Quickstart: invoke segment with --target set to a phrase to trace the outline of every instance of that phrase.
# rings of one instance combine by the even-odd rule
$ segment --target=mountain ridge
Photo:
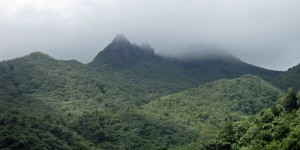
[[[299,64],[295,66],[291,68],[290,68],[286,71],[276,77],[275,82],[276,80],[275,85],[276,85],[283,88],[283,89],[287,90],[288,88],[292,88],[296,90],[300,90],[300,80],[299,82],[300,74],[300,64]]]
[[[136,98],[125,98],[130,101],[134,100],[137,103],[143,104],[161,96],[184,90],[205,83],[224,78],[229,79],[236,78],[246,74],[252,74],[257,75],[266,80],[273,83],[273,78],[282,72],[273,71],[250,65],[241,61],[230,61],[217,59],[205,60],[190,62],[185,62],[171,58],[165,58],[155,54],[154,50],[150,45],[144,44],[140,46],[133,44],[123,35],[118,35],[104,50],[99,52],[92,62],[88,64],[83,64],[75,60],[65,61],[55,59],[46,54],[39,52],[35,52],[20,58],[7,61],[5,62],[11,66],[14,64],[24,66],[24,61],[34,70],[26,70],[27,74],[29,75],[36,70],[39,73],[43,72],[47,68],[50,70],[59,70],[61,73],[63,68],[75,69],[87,72],[91,74],[96,78],[100,78],[102,83],[117,85],[120,90],[127,91],[136,91],[130,94]]]
[[[167,58],[157,55],[152,48],[148,44],[147,48],[150,52],[143,50],[144,46],[139,46],[135,44],[131,44],[124,36],[116,37],[104,50],[99,52],[92,62],[88,64],[89,67],[98,71],[99,73],[104,72],[112,72],[118,76],[118,78],[113,80],[120,80],[120,82],[128,82],[133,83],[137,90],[146,91],[152,93],[155,88],[156,93],[163,91],[168,94],[174,92],[176,92],[205,83],[224,78],[229,79],[235,78],[247,74],[252,74],[257,75],[266,80],[271,81],[273,77],[278,75],[280,72],[269,70],[251,65],[243,62],[236,58],[228,59],[211,58],[207,60],[186,61],[182,61],[175,58]],[[151,96],[149,99],[156,98],[156,96]]]

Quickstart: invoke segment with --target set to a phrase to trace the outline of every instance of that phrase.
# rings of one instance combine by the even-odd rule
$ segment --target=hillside
[[[101,131],[103,136],[100,141],[99,146],[111,149],[124,149],[124,147],[131,149],[152,149],[163,148],[176,149],[182,147],[191,143],[197,139],[207,140],[211,138],[219,128],[227,121],[238,116],[249,116],[263,108],[271,105],[274,100],[281,94],[281,91],[257,77],[248,75],[246,76],[232,80],[223,80],[217,81],[201,86],[197,88],[162,97],[161,98],[143,106],[140,109],[132,107],[115,109],[113,114],[105,113],[104,117],[101,111],[97,112],[90,112],[83,116],[73,123],[73,128],[90,140],[95,141],[93,136],[97,130]]]
[[[97,73],[93,72],[82,64],[76,61],[58,61],[45,54],[39,52],[35,52],[27,56],[8,61],[1,62],[2,69],[0,78],[2,91],[9,91],[1,94],[1,97],[5,97],[3,100],[14,105],[15,108],[21,108],[30,111],[46,112],[51,111],[61,114],[61,111],[67,112],[73,114],[81,113],[86,110],[94,109],[96,103],[100,105],[100,101],[104,100],[101,105],[105,105],[105,100],[110,100],[114,98],[119,104],[123,97],[127,96],[128,94],[118,88],[117,83],[113,83],[109,82],[108,78],[104,78]],[[115,102],[111,101],[108,103],[112,104]]]
[[[201,140],[206,140],[212,137],[218,129],[224,125],[225,121],[236,119],[240,116],[247,116],[252,115],[264,108],[271,105],[281,94],[281,91],[267,82],[255,76],[247,75],[240,78],[229,80],[221,80],[199,86],[199,87],[191,89],[174,94],[162,97],[149,103],[142,108],[144,113],[153,116],[161,122],[169,121],[174,122],[178,125],[182,125],[188,129],[196,132]]]
[[[50,86],[45,83],[36,85],[48,85],[36,88],[32,91],[19,88],[22,92],[17,99],[8,99],[7,105],[2,105],[3,114],[2,119],[4,123],[0,125],[1,131],[7,135],[1,139],[4,147],[13,147],[22,148],[27,143],[36,142],[45,147],[70,147],[78,144],[85,148],[90,149],[94,148],[99,149],[147,149],[168,148],[175,149],[186,145],[199,138],[211,138],[210,133],[204,137],[198,134],[213,128],[219,128],[221,125],[216,126],[216,121],[224,119],[222,115],[214,113],[210,115],[205,108],[210,107],[214,110],[219,107],[219,103],[215,103],[219,100],[216,96],[216,102],[212,103],[202,103],[206,105],[197,111],[193,110],[194,106],[190,105],[191,110],[196,114],[199,112],[204,115],[199,120],[195,119],[193,113],[184,113],[187,108],[185,105],[178,104],[178,109],[185,110],[176,114],[172,110],[168,116],[163,112],[156,112],[152,110],[156,100],[140,109],[134,106],[119,103],[109,102],[109,100],[114,100],[112,95],[105,100],[87,99],[82,88],[95,87],[92,85],[87,85],[83,82],[76,88],[69,88],[80,93],[77,98],[66,102],[63,96],[54,95],[57,91],[64,90],[62,87],[52,92],[53,96],[45,95],[49,93],[43,89]],[[262,100],[261,103],[249,102],[249,108],[260,108],[269,104],[281,91],[271,86],[257,77],[250,76],[246,76],[239,79],[231,80],[223,80],[204,85],[198,88],[165,97],[172,97],[188,92],[190,96],[185,97],[188,103],[191,97],[207,97],[204,91],[215,93],[226,101],[237,102],[242,99],[238,96],[246,96],[250,98],[242,101],[246,103],[256,94],[255,100]],[[36,53],[25,58],[29,59],[42,56],[42,60],[52,61],[56,63],[56,67],[61,65],[64,66],[65,62],[55,61],[46,55],[46,60],[44,54]],[[62,144],[60,145],[48,145],[46,141],[49,138]],[[39,140],[31,133],[38,132],[45,134],[43,138]],[[186,117],[192,121],[186,121],[186,119],[179,120],[171,116],[175,115]],[[34,120],[45,123],[38,126],[37,132]],[[240,92],[234,93],[237,85],[243,87]],[[7,124],[4,122],[11,122],[11,118],[17,118],[14,124]],[[71,84],[75,81],[70,81],[63,79],[64,84]],[[154,108],[164,111],[164,102],[160,107]],[[52,133],[46,132],[48,128],[54,128]],[[110,92],[109,88],[105,88],[104,95]],[[203,92],[193,96],[198,89]],[[68,134],[68,137],[58,136],[61,134]],[[231,93],[230,99],[224,95]],[[228,112],[237,112],[238,110],[228,110]],[[13,139],[13,142],[5,142],[9,139]],[[252,88],[252,93],[245,92]],[[78,143],[71,142],[77,138]],[[18,133],[25,134],[20,138]],[[260,91],[260,93],[253,93],[253,91]],[[28,118],[22,115],[27,113]],[[15,73],[19,68],[14,68]],[[29,147],[37,146],[28,144]],[[13,81],[19,81],[17,77]],[[234,104],[228,102],[228,106]],[[45,81],[38,80],[37,83]],[[46,77],[51,80],[51,76]],[[93,79],[91,75],[88,79]],[[11,112],[16,112],[11,116]],[[197,121],[201,124],[196,125]],[[73,64],[78,62],[70,62]],[[69,72],[73,72],[72,68]],[[226,110],[223,106],[222,110]],[[100,95],[104,94],[101,91]],[[54,75],[50,73],[48,75]],[[233,106],[231,108],[237,108]]]
[[[1,82],[0,131],[3,135],[0,140],[0,148],[23,149],[38,148],[43,147],[49,149],[125,149],[143,149],[163,147],[172,141],[165,137],[161,137],[161,133],[167,133],[174,137],[180,137],[171,144],[174,146],[189,142],[189,138],[184,139],[184,134],[193,134],[185,130],[179,133],[173,133],[178,127],[174,125],[162,126],[160,123],[150,119],[137,111],[137,107],[132,103],[135,99],[127,89],[121,89],[118,82],[112,80],[104,73],[95,72],[84,65],[76,61],[58,61],[45,54],[39,52],[35,52],[27,56],[8,61],[1,62],[1,72],[0,76]],[[52,142],[58,144],[52,146]],[[149,129],[144,128],[149,125]]]
[[[69,150],[74,149],[83,150],[92,149],[89,145],[90,143],[66,126],[64,122],[60,118],[50,115],[46,116],[42,116],[38,114],[29,114],[25,112],[16,110],[10,111],[8,107],[4,113],[2,109],[3,105],[1,106],[0,123],[0,149],[24,150],[27,149],[64,149]]]
[[[296,66],[295,66],[280,74],[275,78],[275,84],[283,89],[287,90],[288,88],[292,88],[296,90],[299,90],[300,88],[300,64]]]
[[[272,150],[277,149],[292,150],[296,150],[300,148],[300,128],[299,124],[300,124],[299,116],[300,112],[299,105],[299,97],[300,95],[296,96],[296,94],[293,90],[289,89],[285,97],[280,99],[271,107],[265,109],[261,111],[254,116],[247,119],[242,119],[232,123],[228,123],[222,130],[222,131],[214,141],[213,139],[211,144],[206,143],[206,149],[259,149]]]

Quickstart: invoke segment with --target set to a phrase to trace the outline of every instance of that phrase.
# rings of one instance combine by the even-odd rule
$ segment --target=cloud
[[[127,36],[131,41],[139,43],[147,42],[151,44],[158,53],[175,53],[174,49],[191,45],[211,45],[226,49],[245,61],[260,66],[275,69],[286,69],[300,62],[300,51],[299,47],[300,39],[300,1],[294,0],[285,1],[281,0],[192,0],[185,1],[177,0],[75,0],[0,0],[0,60],[9,59],[25,55],[32,51],[42,51],[61,59],[77,59],[85,63],[91,61],[93,57],[109,43],[116,34],[121,33]]]

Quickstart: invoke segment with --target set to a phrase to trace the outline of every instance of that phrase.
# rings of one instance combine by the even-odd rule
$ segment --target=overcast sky
[[[167,54],[186,46],[196,44],[215,46],[229,51],[244,61],[253,64],[263,67],[278,70],[284,70],[300,63],[300,0],[294,0],[0,0],[0,60],[5,60],[26,55],[33,51],[42,51],[58,59],[76,59],[85,63],[90,62],[112,39],[117,33],[122,33],[131,41],[137,43],[149,43],[159,53]]]

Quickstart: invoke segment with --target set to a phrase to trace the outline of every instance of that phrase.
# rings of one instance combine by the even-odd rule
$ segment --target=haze
[[[131,42],[140,43],[149,43],[159,54],[170,55],[177,53],[184,53],[184,47],[191,45],[206,45],[227,50],[242,60],[255,65],[276,70],[285,70],[300,63],[300,1],[296,0],[191,0],[184,1],[177,0],[83,0],[0,0],[0,60],[5,60],[26,55],[33,51],[41,51],[59,59],[76,59],[84,63],[88,63],[119,33],[126,35]]]

